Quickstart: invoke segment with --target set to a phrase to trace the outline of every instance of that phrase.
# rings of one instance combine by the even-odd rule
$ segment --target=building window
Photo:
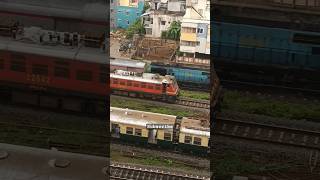
[[[150,18],[150,23],[153,24],[153,18]]]
[[[195,137],[194,136],[194,140],[193,144],[197,145],[201,145],[201,138]]]
[[[129,16],[129,11],[126,11],[126,15]]]
[[[127,22],[128,26],[130,23],[128,19]]]
[[[202,34],[203,33],[203,29],[202,28],[198,28],[197,30],[197,34],[198,33]]]
[[[186,134],[185,138],[185,142],[184,140],[185,144],[191,144],[192,138],[191,136],[187,136]]]
[[[32,66],[32,73],[35,74],[39,75],[48,76],[48,67],[47,65],[35,64]]]
[[[126,134],[131,134],[132,136],[133,132],[133,128],[129,127],[127,127],[126,130]]]
[[[166,21],[161,21],[161,25],[165,25]]]
[[[137,136],[141,136],[142,134],[142,130],[137,128],[135,130],[135,135]]]
[[[82,70],[78,70],[76,74],[77,80],[87,81],[91,81],[92,79],[92,72],[90,71]]]
[[[197,46],[200,46],[200,42],[198,40],[196,43]]]

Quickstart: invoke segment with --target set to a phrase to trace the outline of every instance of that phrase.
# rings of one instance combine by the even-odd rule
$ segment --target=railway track
[[[251,122],[247,122],[235,120],[218,118],[214,130],[214,134],[224,136],[257,141],[283,145],[287,146],[298,147],[316,150],[320,150],[320,132],[304,130],[272,125],[263,124]]]
[[[110,175],[109,176],[110,180],[162,180],[209,180],[209,177],[202,177],[190,175],[181,174],[166,172],[159,170],[155,169],[143,168],[134,167],[126,165],[114,164],[114,163],[109,165],[109,171]]]
[[[224,88],[238,89],[249,90],[259,90],[268,91],[272,93],[299,93],[310,96],[320,96],[320,89],[314,89],[300,88],[287,86],[277,85],[267,84],[248,82],[239,81],[229,80],[221,80],[222,83]]]
[[[179,105],[181,105],[191,107],[202,108],[209,109],[210,107],[210,101],[206,100],[200,100],[188,98],[183,98],[179,97],[176,101],[175,103]]]

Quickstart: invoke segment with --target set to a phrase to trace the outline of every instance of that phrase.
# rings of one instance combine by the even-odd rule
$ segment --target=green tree
[[[170,26],[166,34],[166,37],[167,39],[178,40],[180,39],[181,26],[181,22],[173,21]]]
[[[134,23],[130,25],[126,31],[126,38],[132,38],[134,34],[138,34],[141,35],[145,34],[145,29],[143,24],[141,20],[142,19],[138,19],[138,20],[134,22]]]

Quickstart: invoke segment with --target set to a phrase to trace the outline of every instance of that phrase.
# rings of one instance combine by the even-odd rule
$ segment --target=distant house
[[[142,14],[144,6],[144,0],[111,0],[111,10],[110,15],[111,13],[110,20],[111,28],[114,29],[118,28],[122,28],[126,29],[127,28],[133,23],[137,20],[139,19]]]

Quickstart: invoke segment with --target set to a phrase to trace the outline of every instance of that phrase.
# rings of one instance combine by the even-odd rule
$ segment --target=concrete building
[[[117,5],[118,4],[115,9],[116,11],[116,17],[115,15],[116,21],[116,27],[118,28],[122,28],[126,29],[127,28],[138,19],[139,19],[142,14],[144,6],[144,0],[116,0],[118,1]]]
[[[129,27],[134,22],[139,19],[142,14],[144,7],[144,0],[110,0],[110,26],[111,30],[118,29],[116,28],[121,28],[125,29]]]
[[[210,0],[186,0],[186,12],[181,22],[180,50],[184,55],[186,57],[191,57],[195,58],[199,57],[203,58],[203,57],[209,59],[208,55],[210,55]]]
[[[146,37],[149,37],[160,38],[163,31],[167,31],[173,21],[181,21],[185,12],[185,0],[154,0],[150,2],[150,8],[142,17],[146,32]]]

